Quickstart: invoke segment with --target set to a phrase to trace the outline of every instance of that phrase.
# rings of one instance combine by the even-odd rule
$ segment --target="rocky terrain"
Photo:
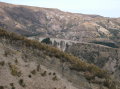
[[[36,41],[29,40],[21,36],[19,36],[13,33],[9,33],[5,31],[0,29],[0,78],[0,89],[119,89],[119,85],[111,76],[111,75],[104,70],[102,70],[96,66],[92,64],[89,64],[69,54],[63,52],[53,47],[49,46],[45,44],[42,44]]]

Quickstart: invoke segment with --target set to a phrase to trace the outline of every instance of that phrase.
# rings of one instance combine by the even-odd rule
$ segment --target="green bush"
[[[44,39],[40,42],[48,44],[52,44],[52,40],[51,42],[50,38],[46,38]]]

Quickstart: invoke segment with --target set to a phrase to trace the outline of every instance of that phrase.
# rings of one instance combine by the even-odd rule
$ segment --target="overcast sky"
[[[101,15],[107,17],[120,17],[120,0],[0,0],[0,1],[5,2],[16,4],[26,5],[35,6],[43,7],[52,8],[56,8],[60,9],[64,11],[67,11],[77,13],[90,14],[94,14]]]

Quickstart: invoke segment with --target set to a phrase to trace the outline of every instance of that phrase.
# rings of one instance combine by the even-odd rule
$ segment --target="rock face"
[[[14,32],[16,32],[23,35],[30,36],[40,36],[57,38],[70,40],[82,42],[89,42],[95,40],[105,40],[109,41],[116,42],[119,44],[120,40],[120,18],[108,18],[96,15],[88,15],[72,13],[67,12],[63,12],[57,9],[42,8],[36,7],[24,6],[8,4],[0,2],[0,27],[3,27]]]
[[[40,43],[36,41],[28,40],[24,37],[18,36],[12,33],[8,33],[2,30],[0,30],[0,79],[0,88],[3,89],[13,88],[22,89],[119,89],[117,84],[112,82],[113,81],[106,72],[93,65],[83,62],[75,57],[58,50],[55,48]]]

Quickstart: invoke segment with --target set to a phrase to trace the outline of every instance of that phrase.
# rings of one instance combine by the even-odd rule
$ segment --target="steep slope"
[[[68,40],[62,39],[49,38],[50,42],[49,44],[48,42],[48,44],[56,47],[68,53],[70,53],[89,63],[92,63],[100,67],[101,68],[103,68],[109,71],[109,73],[110,73],[115,76],[115,77],[119,82],[120,80],[120,48],[117,47],[116,44],[102,41],[103,42],[84,43],[86,42],[80,43],[82,42]],[[40,42],[48,38],[41,38],[33,37],[29,37],[29,39],[36,40],[40,41]],[[94,44],[95,43],[97,44]]]
[[[4,3],[1,2],[0,5],[0,26],[17,33],[22,34],[28,36],[36,36],[60,38],[70,40],[82,42],[90,42],[94,40],[101,41],[108,41],[117,42],[119,45],[120,43],[120,18],[108,18],[96,15],[88,15],[72,13],[67,12],[63,12],[57,9],[42,8],[36,7],[25,6],[15,5]]]
[[[105,46],[92,44],[82,43],[78,43],[76,44],[71,45],[73,46],[68,46],[65,51],[69,53],[72,53],[73,55],[78,57],[90,63],[93,63],[98,66],[107,70],[112,74],[116,76],[116,80],[117,78],[120,82],[120,68],[119,70],[120,66],[120,49],[118,48],[113,48]]]
[[[110,76],[106,71],[102,70],[95,66],[96,65],[86,63],[76,57],[58,50],[58,49],[49,46],[44,44],[42,44],[36,41],[29,40],[23,37],[17,35],[13,33],[9,33],[5,31],[0,29],[0,78],[0,88],[2,89],[6,89],[10,88],[15,89],[42,89],[102,89],[119,89],[117,84]]]

